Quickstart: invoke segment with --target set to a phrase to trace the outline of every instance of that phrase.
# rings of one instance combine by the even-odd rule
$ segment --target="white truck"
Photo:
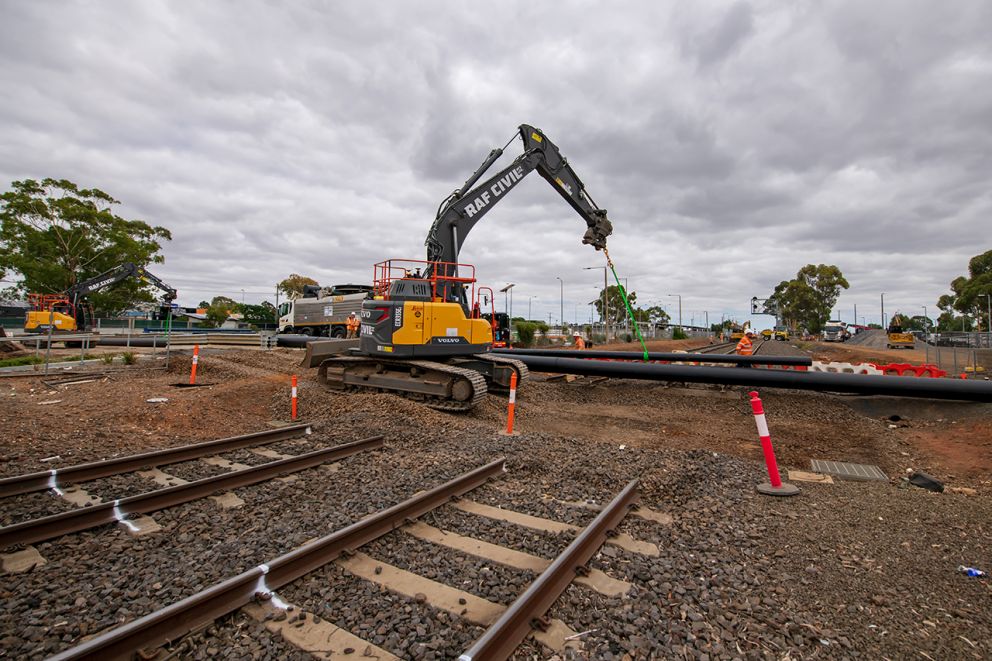
[[[353,312],[360,316],[363,301],[371,296],[372,286],[347,284],[324,288],[314,287],[306,287],[302,297],[284,302],[278,308],[279,319],[278,332],[338,338],[346,337],[347,330],[346,325],[349,314]]]
[[[822,331],[822,340],[826,342],[843,342],[850,338],[850,334],[846,323],[839,320],[829,320]]]

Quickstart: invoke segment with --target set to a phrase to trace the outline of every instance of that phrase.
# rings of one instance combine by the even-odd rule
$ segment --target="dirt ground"
[[[891,479],[886,483],[803,486],[803,496],[788,502],[745,498],[737,514],[782,543],[778,552],[769,547],[761,562],[775,565],[756,594],[784,595],[823,626],[822,639],[846,639],[850,645],[791,657],[782,649],[775,658],[900,658],[919,644],[933,658],[981,658],[991,647],[974,646],[992,639],[992,629],[982,611],[990,595],[988,581],[968,583],[968,595],[951,604],[958,588],[957,562],[992,570],[992,533],[987,524],[992,502],[992,405],[860,397],[769,389],[761,392],[781,468],[808,470],[810,458],[877,464]],[[492,396],[467,415],[442,414],[390,395],[338,395],[325,392],[315,383],[316,371],[299,368],[303,351],[281,349],[267,352],[243,350],[208,352],[200,357],[197,388],[175,387],[189,380],[190,355],[174,355],[169,368],[120,367],[93,382],[49,388],[37,377],[0,379],[0,474],[12,475],[147,450],[256,431],[289,417],[289,382],[292,374],[300,374],[301,418],[345,431],[343,440],[353,440],[360,431],[385,430],[401,452],[404,437],[423,450],[424,439],[449,433],[489,437],[504,424],[506,399]],[[532,439],[555,439],[548,447],[570,447],[573,456],[594,445],[598,452],[685,452],[687,457],[729,456],[745,460],[760,475],[762,454],[745,389],[616,380],[580,379],[550,382],[536,374],[518,393],[517,429]],[[974,495],[928,494],[901,481],[909,470],[924,470],[951,486],[975,489]],[[922,572],[940,563],[940,573],[926,578],[926,595],[948,595],[937,610],[957,613],[954,627],[933,615],[912,615],[928,609],[915,585]],[[671,479],[662,465],[642,466],[650,498],[663,499]],[[701,516],[701,532],[722,515],[702,497],[691,502],[691,514]],[[869,611],[889,624],[886,634],[859,633]],[[693,349],[704,342],[651,342],[651,350]],[[555,460],[547,457],[533,471],[551,468]]]
[[[271,421],[270,399],[288,391],[291,374],[310,381],[316,372],[298,367],[302,352],[284,349],[265,353],[253,351],[215,351],[201,357],[196,388],[176,387],[189,381],[190,355],[174,355],[169,370],[149,368],[145,362],[127,370],[118,364],[96,382],[49,388],[37,378],[0,379],[0,421],[5,431],[0,446],[4,475],[149,449],[250,432]],[[836,459],[877,464],[894,475],[910,467],[973,482],[992,481],[992,416],[986,406],[952,403],[924,404],[892,398],[847,397],[770,389],[762,395],[780,462],[806,469],[811,458]],[[562,383],[534,382],[520,392],[519,424],[596,443],[621,443],[633,446],[711,450],[757,461],[763,457],[742,389],[723,389],[711,386],[579,379]],[[690,350],[706,345],[698,340],[649,342],[650,351]],[[498,417],[501,413],[492,400],[470,417]],[[614,344],[610,350],[627,350],[639,345]],[[101,364],[78,368],[87,371],[109,369]],[[62,460],[40,464],[40,459],[58,455]],[[856,348],[826,348],[857,355]],[[156,404],[146,400],[165,397],[170,401]],[[879,355],[879,350],[864,349],[861,353]]]

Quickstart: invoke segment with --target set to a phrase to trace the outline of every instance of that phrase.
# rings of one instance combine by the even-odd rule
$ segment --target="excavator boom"
[[[465,190],[476,182],[504,151],[500,149],[493,150],[479,169],[443,203],[431,228],[426,242],[428,262],[458,263],[459,253],[467,235],[482,218],[532,171],[537,170],[585,221],[588,226],[581,242],[593,246],[598,250],[605,248],[607,239],[612,232],[612,225],[607,216],[607,211],[598,207],[586,190],[584,185],[555,144],[537,128],[525,124],[518,127],[525,151],[503,169],[473,188]]]

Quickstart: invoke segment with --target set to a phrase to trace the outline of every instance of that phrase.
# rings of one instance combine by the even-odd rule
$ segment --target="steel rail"
[[[726,342],[696,349],[695,352],[705,354],[725,354],[729,350],[733,350],[737,343],[730,342]]]
[[[856,394],[992,402],[992,382],[951,379],[884,376],[785,370],[745,369],[721,367],[645,364],[518,355],[517,359],[526,364],[531,371],[662,381],[690,382],[757,387],[770,387]]]
[[[812,366],[811,357],[793,356],[742,356],[731,354],[683,353],[648,352],[648,361],[726,363],[744,366],[759,365],[792,366]],[[643,353],[623,351],[586,350],[508,349],[494,349],[492,353],[517,357],[523,361],[523,356],[532,356],[627,361],[643,363]]]
[[[628,483],[624,488],[571,543],[533,583],[508,608],[465,653],[459,657],[459,661],[502,661],[510,657],[518,646],[535,627],[540,628],[546,612],[577,575],[585,570],[586,563],[606,541],[627,513],[630,507],[638,502],[638,479]]]
[[[250,602],[257,594],[266,595],[379,537],[479,486],[495,475],[505,471],[505,459],[501,458],[398,504],[355,522],[344,528],[299,547],[271,561],[216,584],[204,590],[53,656],[50,661],[122,659],[129,659],[137,651],[173,640]]]
[[[14,524],[0,528],[0,548],[18,544],[29,544],[117,521],[124,521],[129,514],[149,513],[202,498],[216,492],[254,484],[280,475],[300,471],[326,462],[340,459],[363,451],[383,447],[382,435],[377,435],[366,439],[340,445],[224,474],[78,509],[71,511]]]
[[[216,453],[226,452],[249,446],[263,445],[295,437],[302,433],[310,434],[310,424],[302,423],[295,425],[222,439],[117,458],[4,478],[0,479],[0,498],[59,487],[66,484],[83,482],[146,468],[189,460]]]

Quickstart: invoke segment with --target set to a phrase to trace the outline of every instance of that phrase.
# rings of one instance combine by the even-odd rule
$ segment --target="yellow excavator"
[[[89,294],[117,283],[127,278],[134,277],[163,291],[162,305],[170,304],[177,296],[177,291],[140,266],[127,262],[113,268],[92,278],[77,283],[61,294],[28,294],[30,309],[26,312],[24,331],[31,333],[48,333],[50,328],[56,333],[77,332],[84,331],[93,322],[93,310],[86,298]]]
[[[587,223],[582,242],[603,250],[613,229],[605,210],[597,206],[563,155],[541,130],[529,125],[518,127],[525,151],[509,165],[480,184],[475,184],[504,152],[495,148],[464,184],[441,203],[426,240],[427,260],[389,260],[375,265],[372,296],[363,303],[358,347],[347,347],[343,340],[340,353],[319,361],[319,381],[331,391],[384,391],[412,398],[439,410],[464,411],[474,407],[490,391],[507,391],[514,373],[521,384],[528,375],[523,362],[491,354],[497,317],[491,288],[476,286],[474,266],[458,263],[459,252],[470,230],[529,173],[537,170]],[[307,361],[312,365],[316,354],[323,356],[337,350],[316,350],[311,342]]]
[[[903,317],[897,313],[893,317],[887,330],[887,338],[886,348],[891,349],[898,348],[915,349],[915,337],[910,333],[903,330]]]
[[[737,342],[741,340],[750,326],[750,321],[745,321],[742,325],[734,324],[731,327],[730,341]]]

